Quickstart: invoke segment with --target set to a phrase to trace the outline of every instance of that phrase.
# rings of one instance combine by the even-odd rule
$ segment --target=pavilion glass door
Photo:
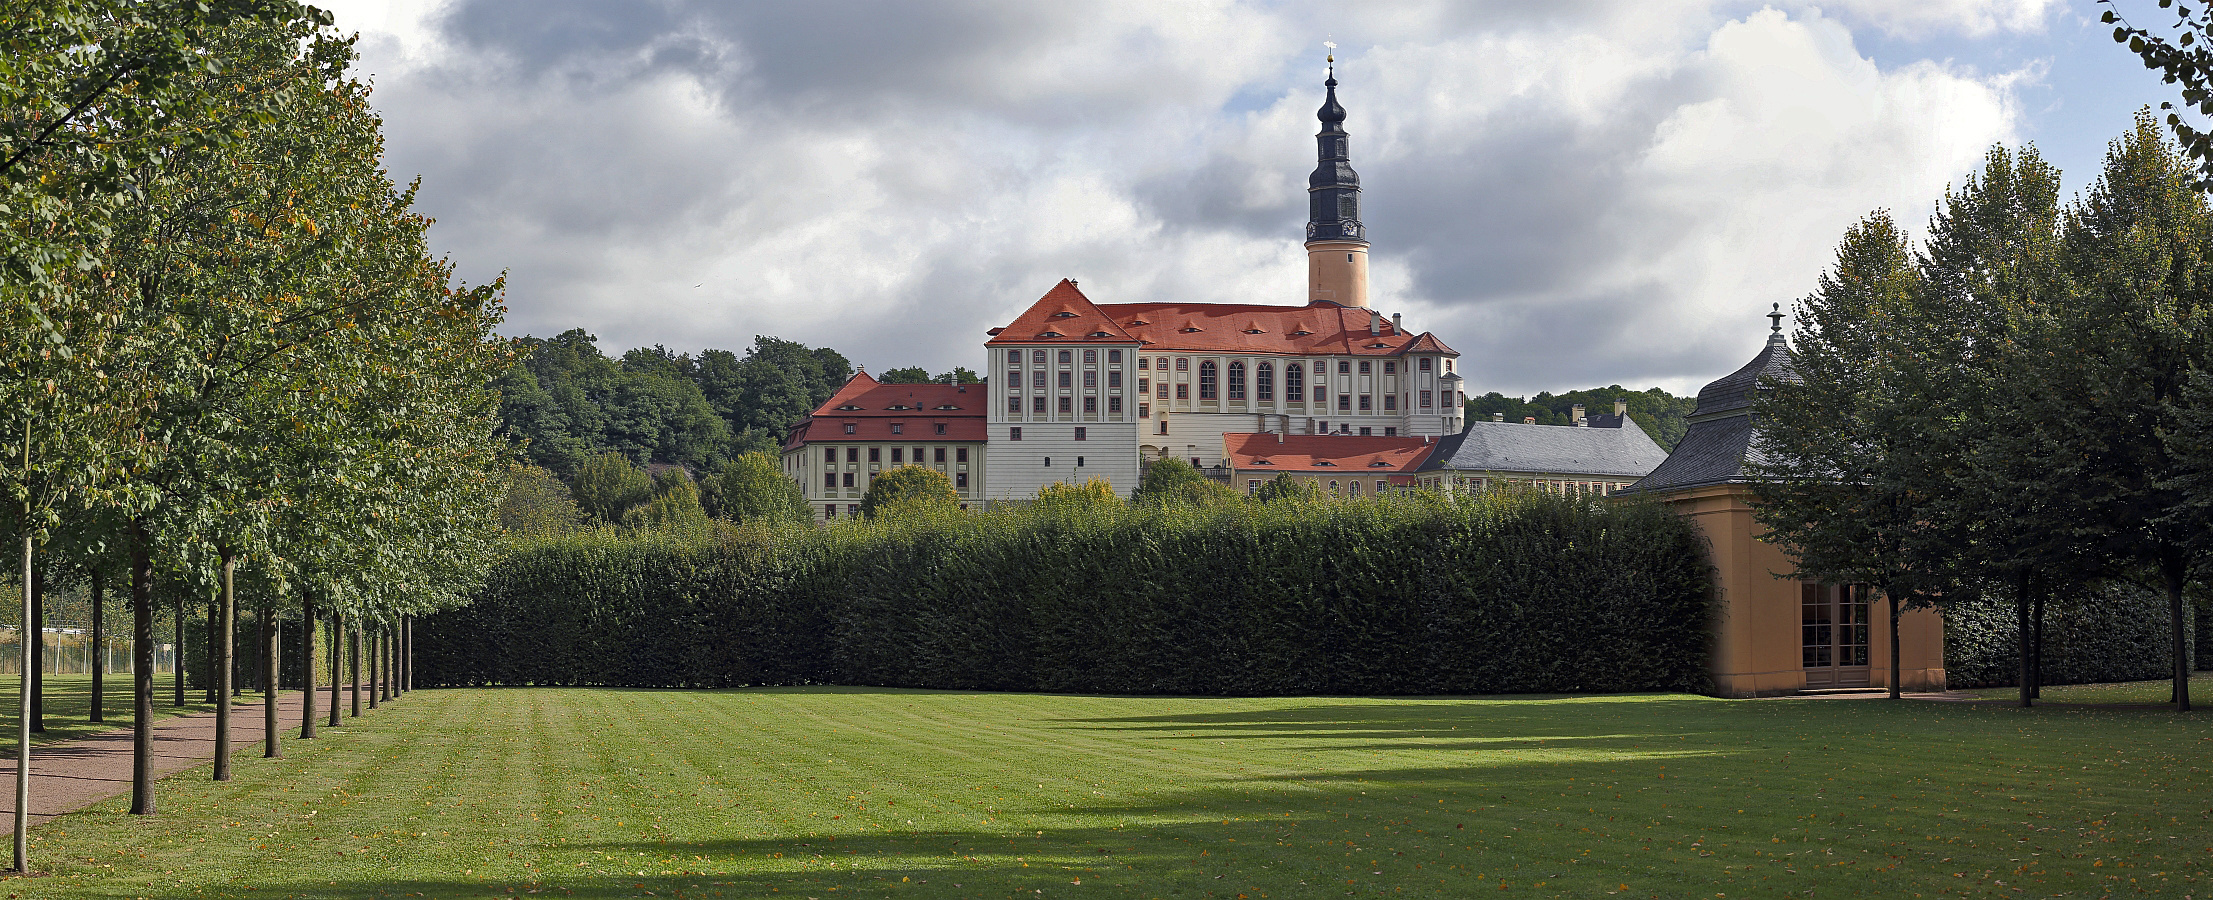
[[[1870,684],[1870,637],[1868,585],[1828,585],[1807,583],[1802,585],[1802,656],[1807,688],[1866,686]]]

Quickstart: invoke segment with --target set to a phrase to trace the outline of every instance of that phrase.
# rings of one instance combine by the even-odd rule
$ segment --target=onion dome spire
[[[1349,164],[1349,138],[1342,125],[1347,113],[1335,95],[1334,57],[1331,53],[1325,82],[1326,100],[1316,115],[1322,126],[1317,135],[1317,166],[1309,178],[1310,218],[1307,228],[1307,240],[1352,241],[1367,242],[1359,211],[1359,177]]]

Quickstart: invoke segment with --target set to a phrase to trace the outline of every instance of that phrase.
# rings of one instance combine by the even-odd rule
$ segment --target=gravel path
[[[78,740],[32,747],[29,817],[33,827],[58,816],[84,808],[131,790],[133,735],[127,723],[123,727]],[[162,778],[213,760],[217,714],[211,712],[162,719],[154,725],[153,746],[155,777]],[[234,757],[259,757],[263,738],[263,703],[234,702],[231,729]],[[16,775],[11,731],[3,748],[0,773],[0,835],[12,834]],[[294,690],[279,695],[280,736],[287,745],[299,739],[301,692]],[[319,712],[328,717],[329,688],[326,684],[318,696]]]

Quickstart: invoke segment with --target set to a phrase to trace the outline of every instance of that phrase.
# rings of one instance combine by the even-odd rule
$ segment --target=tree
[[[2176,11],[2171,30],[2178,33],[2172,38],[2132,24],[2119,14],[2112,0],[2098,0],[2107,8],[2100,21],[2116,26],[2112,37],[2138,55],[2147,69],[2161,72],[2166,83],[2180,85],[2183,105],[2203,116],[2213,117],[2213,46],[2207,43],[2213,36],[2213,9],[2202,3],[2195,8],[2168,0],[2160,0],[2159,7]],[[2165,120],[2186,155],[2195,161],[2194,183],[2199,190],[2213,189],[2213,131],[2201,130],[2185,120],[2172,101],[2161,102],[2161,109],[2168,111]]]
[[[1123,505],[1107,478],[1088,478],[1080,484],[1053,482],[1040,487],[1035,497],[1035,505],[1041,508],[1054,509],[1078,513]]]
[[[982,378],[975,372],[965,367],[956,366],[952,371],[938,375],[931,379],[934,383],[959,385],[966,384],[982,384]]]
[[[703,498],[709,501],[709,511],[714,517],[738,523],[785,524],[811,524],[813,514],[799,485],[783,474],[779,461],[765,453],[746,453],[734,459],[717,474],[702,483]]]
[[[613,451],[603,451],[589,459],[573,478],[570,488],[577,505],[604,525],[620,523],[624,514],[633,507],[651,500],[654,493],[653,478],[621,454]]]
[[[893,513],[906,514],[914,512],[951,510],[958,507],[960,499],[949,477],[943,472],[923,466],[908,465],[893,468],[876,476],[862,498],[861,509],[864,515],[871,518]]]
[[[2169,599],[2174,661],[2174,701],[2187,711],[2190,643],[2184,585],[2212,549],[2213,507],[2190,486],[2201,483],[2197,439],[2181,432],[2206,418],[2186,388],[2213,365],[2213,297],[2213,214],[2188,165],[2160,133],[2147,111],[2139,114],[2134,130],[2110,147],[2099,181],[2068,211],[2062,233],[2064,260],[2073,288],[2047,333],[2052,340],[2033,372],[2055,449],[2048,468],[2065,501],[2081,512],[2072,537],[2107,558],[2130,559],[2154,571]]]
[[[502,528],[513,534],[537,536],[567,533],[586,521],[586,515],[568,490],[550,470],[538,466],[516,465],[510,470],[506,494],[500,503],[498,516]]]
[[[705,525],[709,520],[700,502],[699,494],[692,479],[680,469],[670,467],[654,480],[653,494],[650,500],[626,511],[620,520],[624,526],[636,529],[681,529]]]
[[[933,379],[926,369],[918,366],[886,370],[875,379],[880,383],[893,384],[919,384],[932,383]]]
[[[1312,483],[1298,480],[1287,473],[1279,473],[1275,478],[1265,482],[1255,491],[1252,498],[1255,502],[1264,503],[1280,501],[1301,502],[1318,498],[1319,494]]]
[[[1207,483],[1206,477],[1185,460],[1173,457],[1164,457],[1149,464],[1141,475],[1140,484],[1133,492],[1131,499],[1133,503],[1155,505],[1189,499],[1185,486]]]
[[[1850,229],[1839,249],[1835,266],[1796,308],[1795,351],[1771,341],[1769,353],[1791,353],[1790,376],[1757,384],[1753,412],[1758,438],[1746,466],[1756,476],[1754,514],[1769,530],[1767,539],[1790,549],[1801,579],[1874,585],[1890,600],[1893,649],[1901,607],[1925,604],[1954,584],[1954,535],[1932,505],[1942,493],[1941,441],[1932,443],[1944,408],[1930,395],[1935,374],[1921,365],[1931,351],[1919,282],[1905,238],[1885,214],[1877,212]],[[1892,697],[1900,692],[1893,651]]]

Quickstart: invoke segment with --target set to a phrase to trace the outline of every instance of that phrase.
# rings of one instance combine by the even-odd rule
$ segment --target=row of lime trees
[[[126,644],[135,736],[131,812],[155,812],[151,741],[159,670],[179,670],[158,648],[209,647],[204,671],[221,709],[214,778],[229,779],[232,671],[298,666],[334,624],[383,685],[399,684],[409,617],[463,600],[493,554],[511,449],[494,437],[497,399],[490,385],[514,354],[494,330],[504,314],[501,284],[458,286],[449,263],[430,252],[412,187],[395,185],[381,168],[382,134],[350,46],[323,13],[291,0],[210,3],[119,0],[22,0],[0,6],[9,59],[0,74],[0,331],[8,342],[0,360],[0,510],[21,542],[19,628],[43,623],[47,598],[90,606],[75,622],[104,633],[108,604],[129,608],[129,635],[85,634],[84,641]],[[24,707],[17,752],[27,761],[41,671],[17,641]],[[249,639],[239,630],[240,607],[305,624],[284,639],[302,652],[284,655],[272,627]],[[19,780],[14,867],[25,872],[25,800],[35,786]],[[210,612],[190,645],[181,626]],[[279,752],[272,703],[267,752]]]

